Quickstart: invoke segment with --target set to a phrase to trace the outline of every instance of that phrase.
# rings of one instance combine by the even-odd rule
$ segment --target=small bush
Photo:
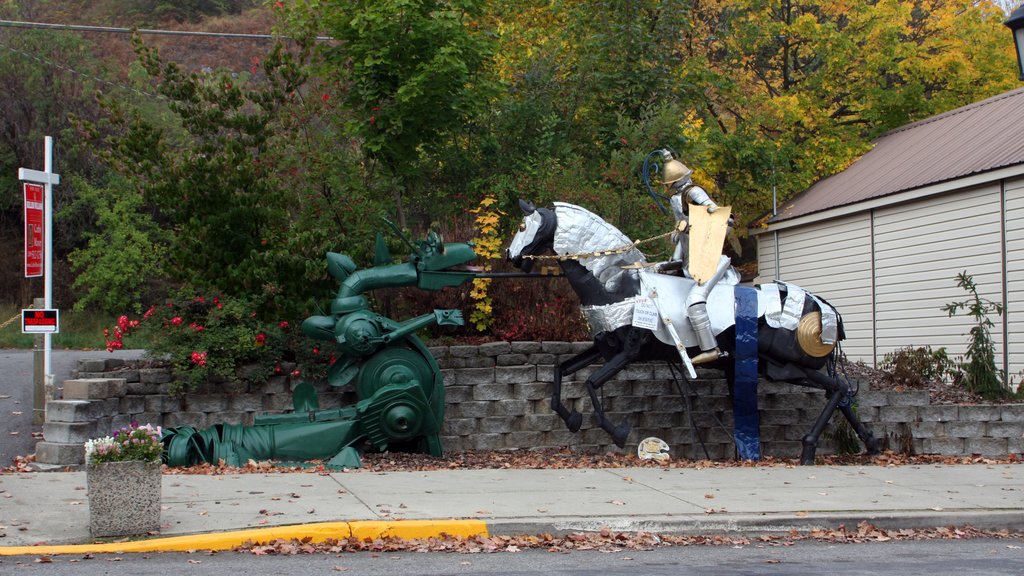
[[[885,355],[879,365],[880,369],[887,372],[896,384],[906,386],[910,388],[926,388],[929,383],[951,381],[955,381],[959,374],[956,363],[948,356],[944,347],[933,351],[929,345],[922,347],[905,347]]]

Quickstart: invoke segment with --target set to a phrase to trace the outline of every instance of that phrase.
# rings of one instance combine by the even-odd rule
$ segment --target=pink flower
[[[293,370],[290,374],[292,377],[296,377],[300,376],[301,372],[300,370],[296,369],[297,370]]]
[[[278,325],[280,329],[285,330],[289,328],[289,324],[287,321],[282,321]]]
[[[197,332],[201,332],[205,329],[204,326],[200,325],[195,322],[191,322],[189,326],[194,330]]]
[[[183,320],[180,316],[176,316],[171,319],[171,324],[176,326],[182,324]]]
[[[206,366],[207,360],[207,356],[206,352],[193,352],[190,357],[191,362],[196,365],[200,367]]]
[[[265,333],[260,332],[255,336],[256,344],[257,347],[260,347],[264,345],[267,337]]]
[[[127,315],[123,315],[118,318],[117,322],[119,327],[122,332],[128,331],[129,321]]]

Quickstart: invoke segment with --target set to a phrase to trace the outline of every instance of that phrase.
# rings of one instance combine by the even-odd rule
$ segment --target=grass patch
[[[104,313],[86,311],[60,310],[60,332],[52,336],[52,348],[59,349],[89,350],[104,349],[106,345],[103,335],[103,328],[116,325],[116,318]],[[11,304],[0,304],[0,324],[15,319],[0,330],[0,348],[15,349],[34,349],[35,335],[21,333],[21,308]],[[141,336],[131,336],[125,339],[126,348],[148,348],[148,342]]]

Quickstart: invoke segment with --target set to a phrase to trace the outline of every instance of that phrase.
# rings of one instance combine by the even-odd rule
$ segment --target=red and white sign
[[[45,241],[44,186],[39,184],[24,183],[25,234],[24,239],[24,261],[25,277],[29,278],[43,276]]]

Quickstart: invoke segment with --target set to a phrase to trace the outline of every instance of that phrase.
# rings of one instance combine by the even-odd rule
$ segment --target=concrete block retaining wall
[[[585,369],[563,380],[563,402],[585,414],[581,432],[571,434],[548,406],[555,365],[586,348],[590,343],[544,342],[495,342],[476,346],[444,346],[430,348],[442,369],[448,403],[441,437],[446,451],[510,449],[567,446],[583,451],[620,450],[588,418],[592,411],[583,383],[595,367]],[[48,402],[43,441],[37,445],[36,460],[48,464],[81,464],[86,440],[107,434],[133,420],[168,427],[187,425],[200,428],[220,423],[251,424],[256,414],[290,410],[292,381],[289,376],[276,376],[266,382],[234,385],[229,389],[213,386],[178,399],[167,394],[172,375],[169,370],[113,360],[81,360],[76,378],[64,382],[62,400]],[[666,364],[633,364],[600,389],[608,416],[617,423],[627,418],[633,427],[626,450],[633,451],[638,441],[652,435],[668,442],[675,458],[733,459],[732,408],[724,378],[718,371],[700,371],[697,381],[676,383]],[[868,427],[892,449],[922,454],[1003,456],[1024,453],[1024,404],[964,406],[929,404],[927,391],[896,392],[860,390],[857,410]],[[760,430],[763,455],[790,458],[800,456],[801,441],[825,403],[823,391],[763,381],[759,383]],[[317,383],[322,409],[354,404],[354,392]],[[828,429],[819,448],[819,455],[833,451]]]

